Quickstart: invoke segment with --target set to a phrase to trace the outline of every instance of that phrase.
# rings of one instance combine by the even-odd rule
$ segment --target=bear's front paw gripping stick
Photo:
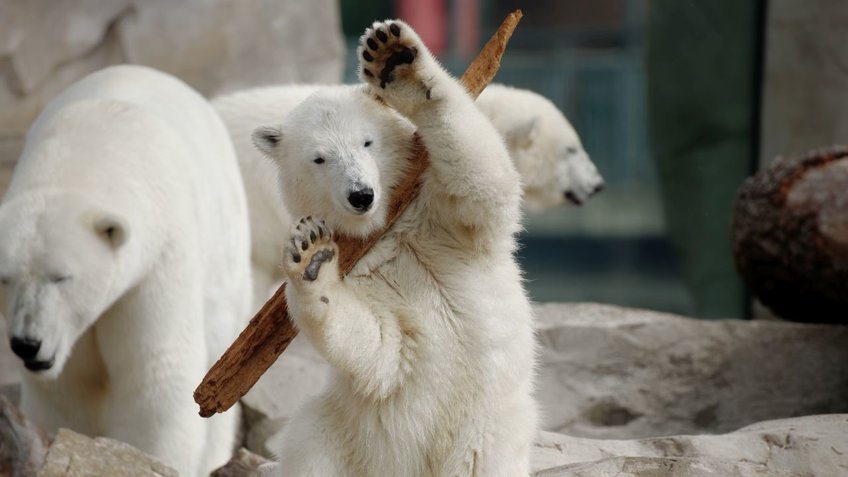
[[[200,408],[200,416],[207,417],[227,410],[245,395],[284,350],[296,335],[297,331],[287,312],[284,283],[256,314],[239,336],[209,371],[193,394]],[[355,239],[344,236],[336,238],[339,249],[339,267],[342,275],[346,275],[390,227],[417,195],[420,185],[420,178],[427,165],[427,153],[420,140],[416,139],[409,172],[394,190],[387,215],[386,227],[364,239]],[[475,60],[469,66],[460,80],[472,97],[476,98],[494,77],[500,66],[500,61],[510,37],[522,16],[521,10],[509,14]]]

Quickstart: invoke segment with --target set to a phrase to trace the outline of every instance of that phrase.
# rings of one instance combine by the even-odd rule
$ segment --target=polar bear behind
[[[548,99],[531,91],[493,83],[483,91],[475,103],[502,134],[508,145],[512,159],[522,177],[525,203],[530,210],[537,211],[567,202],[574,205],[581,205],[604,187],[604,181],[586,152],[575,130],[559,109]]]
[[[278,164],[286,206],[296,218],[284,259],[289,309],[300,330],[336,370],[325,392],[298,412],[285,427],[279,465],[269,473],[286,476],[528,476],[530,443],[536,429],[536,408],[532,395],[535,346],[531,311],[513,255],[520,214],[521,183],[500,136],[459,83],[442,69],[412,29],[400,20],[374,24],[360,40],[361,77],[367,85],[324,88],[293,109],[278,127],[261,127],[253,134],[258,146]],[[416,129],[430,155],[418,198],[345,278],[340,278],[333,230],[363,237],[384,225],[390,193],[403,174]]]
[[[522,177],[525,204],[529,210],[536,211],[566,203],[580,205],[602,189],[603,180],[582,145],[579,137],[567,119],[550,101],[536,93],[503,85],[493,84],[488,86],[475,103],[493,123],[507,143],[512,160]],[[277,168],[250,142],[250,134],[257,125],[271,123],[286,114],[317,90],[327,86],[311,85],[280,85],[243,90],[213,99],[212,104],[225,122],[236,150],[245,183],[250,217],[255,300],[253,309],[258,310],[283,279],[280,261],[291,219],[282,202]]]
[[[49,103],[28,132],[24,149],[0,208],[0,292],[12,348],[29,371],[23,373],[22,406],[26,415],[52,433],[64,426],[94,436],[108,436],[133,445],[157,457],[186,476],[205,475],[228,459],[235,443],[237,416],[236,412],[206,420],[199,417],[191,393],[211,364],[233,340],[250,312],[249,228],[243,186],[228,133],[214,111],[201,96],[177,79],[141,66],[116,66],[99,71],[77,82]]]

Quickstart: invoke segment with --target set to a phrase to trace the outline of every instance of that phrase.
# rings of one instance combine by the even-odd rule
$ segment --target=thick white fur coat
[[[26,361],[28,367],[47,368],[23,374],[22,406],[27,416],[51,432],[65,426],[93,436],[103,435],[124,441],[156,456],[185,476],[204,475],[230,458],[236,432],[237,411],[205,420],[199,417],[191,393],[211,364],[233,340],[250,311],[249,225],[242,180],[226,129],[209,104],[187,85],[163,73],[139,66],[116,66],[97,72],[72,85],[47,106],[27,134],[25,146],[0,210],[0,271],[9,333],[14,337],[41,342],[37,355]]]
[[[535,347],[531,310],[513,254],[520,217],[521,184],[501,137],[458,82],[441,68],[408,24],[394,21],[373,26],[362,39],[361,53],[364,85],[321,89],[291,111],[277,128],[260,128],[254,135],[258,145],[279,165],[285,203],[294,217],[312,216],[295,223],[284,261],[289,309],[301,331],[336,370],[328,388],[287,423],[279,465],[269,473],[287,476],[525,476],[529,474],[528,454],[536,426],[536,406],[532,397]],[[416,129],[429,152],[430,162],[419,197],[346,278],[339,278],[336,248],[329,230],[364,236],[382,226],[391,189],[402,175]],[[350,207],[353,192],[373,189],[374,204],[366,211]]]

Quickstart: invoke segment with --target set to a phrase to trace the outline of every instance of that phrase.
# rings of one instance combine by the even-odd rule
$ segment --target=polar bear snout
[[[364,187],[351,191],[348,195],[347,201],[354,209],[358,213],[366,213],[371,207],[374,200],[374,190],[370,187]]]
[[[13,336],[10,340],[10,346],[12,350],[17,356],[26,361],[34,359],[38,353],[41,346],[41,340],[29,337],[21,337]]]
[[[10,340],[10,346],[13,352],[24,362],[24,366],[29,370],[35,372],[48,370],[53,367],[55,360],[55,355],[48,359],[44,360],[36,359],[41,348],[42,341],[38,339],[26,336],[22,337],[14,336]]]

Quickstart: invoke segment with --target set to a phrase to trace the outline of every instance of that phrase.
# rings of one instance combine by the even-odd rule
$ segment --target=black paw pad
[[[388,35],[383,31],[378,29],[375,32],[376,37],[382,42],[385,43],[388,41]]]
[[[389,28],[391,32],[394,36],[399,37],[400,35],[400,27],[398,24],[394,23],[392,24],[391,24]]]
[[[404,47],[404,48],[393,53],[386,59],[384,67],[380,73],[381,88],[385,88],[386,84],[392,82],[394,79],[394,69],[398,66],[405,64],[411,64],[415,59],[417,55],[417,50],[414,48],[410,48]]]
[[[312,257],[303,274],[303,279],[307,281],[313,281],[317,279],[320,268],[323,263],[332,259],[334,255],[334,251],[330,249],[323,249],[315,253]]]

